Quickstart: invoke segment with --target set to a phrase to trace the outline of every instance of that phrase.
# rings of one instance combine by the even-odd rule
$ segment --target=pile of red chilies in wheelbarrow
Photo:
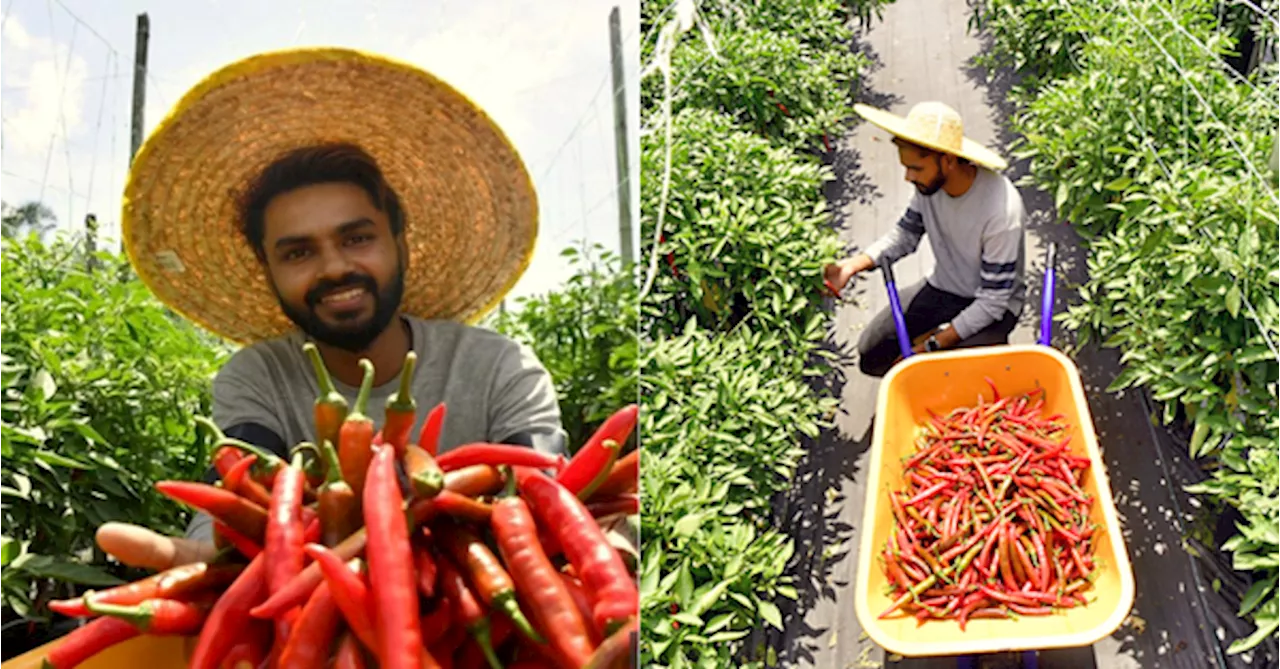
[[[905,489],[889,494],[895,522],[881,556],[895,601],[880,619],[902,610],[921,621],[956,619],[963,631],[969,619],[1048,615],[1055,609],[1087,604],[1083,593],[1095,579],[1093,553],[1096,525],[1090,522],[1091,497],[1080,489],[1091,460],[1071,454],[1062,415],[1042,417],[1043,399],[1041,388],[1021,396],[1002,398],[991,379],[987,380],[995,395],[992,403],[957,409],[942,417],[934,414],[917,441],[917,452],[903,462]]]
[[[363,360],[364,381],[353,410],[334,388],[315,348],[306,346],[323,388],[314,408],[319,445],[299,444],[289,461],[220,434],[213,462],[223,480],[217,485],[172,480],[156,484],[161,493],[212,516],[220,552],[214,560],[179,566],[136,582],[50,605],[64,615],[96,618],[68,635],[49,655],[45,666],[68,669],[110,646],[142,634],[198,636],[189,665],[194,669],[281,667],[351,668],[362,667],[626,667],[637,624],[638,592],[631,565],[602,531],[596,516],[638,513],[638,451],[617,457],[636,424],[637,406],[628,406],[610,417],[570,460],[509,444],[466,444],[435,457],[446,410],[443,404],[430,411],[415,443],[409,440],[417,409],[407,390],[416,358],[409,353],[398,392],[389,398],[381,431],[364,413],[375,370]]]

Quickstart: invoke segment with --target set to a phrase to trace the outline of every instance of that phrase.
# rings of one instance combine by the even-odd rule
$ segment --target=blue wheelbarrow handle
[[[1051,346],[1053,309],[1056,286],[1056,243],[1051,242],[1046,249],[1044,282],[1042,296],[1040,332],[1038,343],[1045,346]],[[914,354],[905,322],[905,317],[898,293],[890,261],[883,260],[881,267],[888,295],[901,355],[905,359]]]
[[[892,270],[892,262],[885,260],[881,266],[884,279],[889,298],[891,311],[893,318],[901,355],[905,359],[914,354],[905,321],[904,315]]]

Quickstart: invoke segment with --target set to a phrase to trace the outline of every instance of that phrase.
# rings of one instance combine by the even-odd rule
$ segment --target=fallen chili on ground
[[[1080,489],[1091,460],[1069,453],[1070,438],[1062,415],[1042,416],[1042,390],[1002,399],[991,380],[994,402],[954,410],[945,416],[933,414],[917,441],[918,451],[903,462],[904,489],[889,494],[895,523],[880,557],[895,601],[881,619],[903,610],[921,621],[955,619],[963,631],[969,619],[1048,615],[1058,609],[1087,604],[1084,593],[1095,577],[1093,552],[1096,527],[1089,519],[1093,499]]]
[[[109,647],[144,634],[197,636],[189,666],[196,669],[276,667],[563,667],[599,669],[628,666],[639,602],[633,567],[602,529],[603,516],[638,512],[636,459],[618,457],[638,418],[635,404],[616,412],[569,461],[519,446],[480,443],[463,445],[436,458],[445,406],[431,410],[415,444],[409,440],[417,408],[408,393],[398,393],[381,432],[364,413],[375,369],[362,360],[365,378],[353,408],[336,392],[315,349],[307,345],[323,388],[314,408],[319,444],[298,444],[288,460],[218,433],[213,463],[223,478],[217,486],[175,480],[157,484],[161,493],[213,516],[219,552],[215,560],[176,567],[136,582],[51,604],[59,614],[95,619],[66,636],[45,659],[46,667],[70,669]],[[415,363],[411,351],[404,368],[409,375]]]

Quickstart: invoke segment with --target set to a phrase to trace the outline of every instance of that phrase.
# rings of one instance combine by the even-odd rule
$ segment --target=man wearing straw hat
[[[301,441],[313,441],[313,403],[320,389],[302,344],[315,342],[340,391],[353,403],[361,379],[360,358],[372,360],[377,372],[367,414],[379,425],[408,351],[417,352],[411,384],[421,423],[428,409],[443,401],[448,409],[439,450],[477,441],[516,443],[551,452],[564,449],[557,398],[549,375],[530,350],[496,333],[467,325],[496,305],[527,267],[536,237],[537,208],[532,184],[517,153],[499,129],[465,97],[424,71],[378,57],[340,49],[306,49],[254,56],[213,74],[188,93],[142,147],[131,168],[123,217],[124,245],[139,276],[166,305],[222,337],[246,345],[221,368],[213,384],[213,421],[228,434],[282,454]],[[113,523],[98,529],[99,546],[128,564],[158,569],[199,559],[213,552],[208,518],[199,516],[184,539],[164,537],[137,526]]]
[[[1023,217],[1025,211],[1020,194],[1008,178],[996,172],[1006,167],[1005,161],[992,151],[965,137],[961,118],[956,111],[939,102],[923,102],[912,108],[906,118],[864,105],[854,105],[857,113],[893,135],[907,179],[917,190],[902,217],[891,230],[859,254],[826,267],[825,278],[837,292],[855,275],[912,254],[927,235],[936,261],[932,272],[923,280],[901,291],[907,329],[916,353],[1006,343],[1021,312],[1025,298]],[[874,317],[861,336],[858,345],[860,369],[869,376],[882,377],[900,358],[892,315],[888,307]]]

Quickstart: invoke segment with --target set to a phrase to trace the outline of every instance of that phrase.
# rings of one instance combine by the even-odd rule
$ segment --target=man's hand
[[[865,254],[859,254],[850,258],[827,265],[824,271],[824,278],[828,285],[837,292],[842,291],[852,277],[859,273],[874,267],[874,261]]]
[[[126,565],[160,571],[185,564],[211,559],[217,552],[213,544],[190,539],[164,536],[141,526],[126,523],[108,522],[101,526],[96,533],[96,541],[100,548]]]

